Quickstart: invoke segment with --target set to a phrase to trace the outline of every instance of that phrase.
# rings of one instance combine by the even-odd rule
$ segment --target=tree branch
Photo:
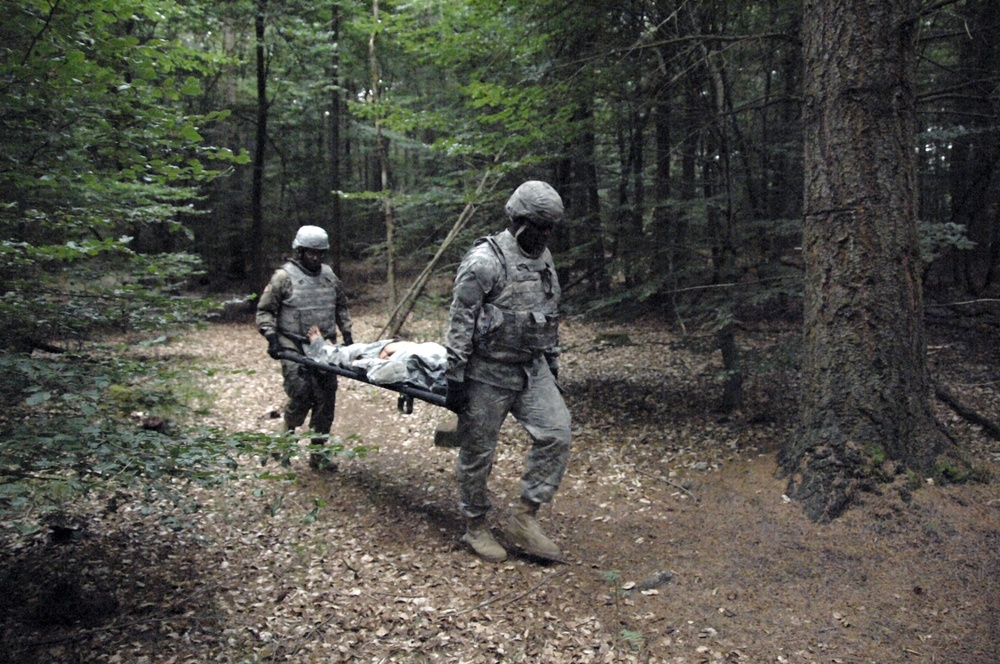
[[[65,478],[53,476],[37,475],[27,472],[8,469],[0,469],[0,477],[10,477],[20,479],[24,479],[40,481],[59,481]]]
[[[522,592],[512,596],[498,596],[484,601],[473,607],[452,613],[447,615],[462,615],[485,607],[502,599],[504,600],[497,606],[504,606],[513,603],[534,592],[544,585],[565,573],[570,568],[566,567],[561,570],[547,577],[532,587]]]
[[[58,0],[53,3],[42,27],[37,34],[33,35],[31,42],[25,53],[20,65],[25,66],[30,58],[35,46],[44,34],[52,24],[53,18],[59,9],[62,0]]]
[[[700,502],[696,496],[691,491],[679,484],[671,480],[660,475],[656,475],[636,468],[636,471],[640,474],[655,479],[663,481],[685,493],[689,496],[696,502]]]
[[[1000,440],[1000,425],[975,411],[961,402],[955,394],[942,384],[934,381],[934,390],[935,396],[943,402],[964,419],[983,428],[984,432],[996,440]]]

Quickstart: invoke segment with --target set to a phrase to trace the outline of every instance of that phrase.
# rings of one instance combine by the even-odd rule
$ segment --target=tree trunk
[[[672,124],[674,117],[672,106],[673,87],[669,84],[661,84],[656,95],[653,113],[655,132],[655,165],[653,191],[655,200],[654,204],[652,234],[654,248],[651,266],[652,278],[660,282],[661,291],[668,290],[676,284],[674,273],[674,255],[677,244],[676,231],[676,211],[671,207],[672,185],[671,168],[673,143]],[[657,300],[663,312],[672,317],[674,313],[670,299],[657,295]]]
[[[376,105],[375,120],[375,137],[376,157],[379,168],[379,177],[378,190],[382,193],[387,257],[386,264],[387,307],[390,312],[395,311],[397,304],[397,294],[395,262],[395,239],[394,213],[390,187],[388,169],[388,151],[382,127],[381,111],[378,107],[380,96],[380,74],[377,57],[376,45],[380,22],[378,0],[372,1],[374,25],[369,44],[371,83],[371,102]]]
[[[725,194],[725,209],[710,203],[706,209],[706,222],[712,241],[713,285],[737,280],[737,263],[739,258],[734,239],[735,207],[735,185],[731,157],[733,151],[730,145],[730,137],[735,138],[739,152],[747,159],[748,144],[740,139],[740,133],[735,121],[730,122],[729,86],[724,70],[717,61],[719,56],[710,50],[705,42],[698,42],[705,71],[711,84],[715,115],[712,124],[712,130],[719,145],[718,151],[721,170],[721,186]],[[716,337],[722,357],[725,375],[721,408],[728,413],[737,409],[743,404],[743,374],[741,353],[736,340],[734,322],[739,310],[738,293],[737,289],[726,289],[724,300],[716,305],[720,322],[716,330]],[[692,11],[691,18],[696,34],[703,32],[698,20]],[[748,170],[748,178],[753,176]]]
[[[330,128],[329,151],[329,171],[331,203],[331,224],[330,233],[331,245],[330,258],[336,273],[340,274],[343,255],[344,233],[341,211],[340,192],[342,188],[341,179],[341,139],[340,134],[342,110],[340,69],[340,3],[333,3],[331,21],[331,38],[333,42],[333,50],[330,64],[331,68],[332,87],[329,123]]]
[[[253,288],[259,288],[265,283],[268,271],[263,252],[263,184],[267,138],[268,103],[266,98],[267,88],[267,64],[265,46],[265,20],[267,9],[267,0],[257,0],[257,10],[255,18],[257,98],[256,136],[251,197],[251,227],[246,239],[248,262],[250,267],[249,274]]]
[[[644,275],[642,256],[645,249],[643,241],[643,194],[642,174],[644,157],[643,148],[645,117],[641,110],[634,109],[630,112],[622,113],[619,118],[618,134],[619,170],[618,195],[616,220],[612,225],[613,242],[612,247],[616,260],[620,263],[626,288],[632,288],[641,283]],[[633,194],[630,199],[630,182]]]
[[[642,252],[635,251],[637,245],[644,244],[644,216],[646,203],[644,179],[645,161],[644,143],[645,139],[645,128],[648,117],[648,110],[641,108],[634,113],[630,114],[629,149],[630,154],[629,161],[632,170],[631,177],[633,191],[631,207],[628,214],[629,231],[627,236],[629,241],[628,251],[624,253],[629,256],[625,269],[626,284],[630,287],[634,287],[648,278],[648,265],[644,265],[642,254],[649,248],[644,247]]]
[[[966,292],[974,296],[987,292],[994,278],[999,242],[996,219],[1000,198],[997,191],[1000,178],[997,172],[1000,167],[1000,132],[996,128],[997,120],[995,112],[996,76],[1000,67],[1000,57],[992,31],[1000,20],[1000,7],[995,0],[977,0],[967,3],[960,16],[970,37],[959,42],[958,83],[963,87],[960,105],[962,126],[966,129],[953,139],[950,161],[952,222],[965,225],[969,239],[976,243],[972,249],[956,252]]]
[[[915,0],[806,0],[802,34],[805,48],[805,208],[804,212],[805,304],[800,426],[778,458],[790,478],[787,495],[802,502],[809,517],[822,522],[839,516],[863,491],[888,478],[883,471],[911,469],[922,477],[932,470],[936,458],[950,443],[935,421],[929,407],[931,393],[926,367],[921,274],[915,207],[914,124]]]
[[[581,257],[573,262],[567,272],[577,275],[587,284],[586,289],[587,293],[596,297],[603,297],[608,293],[610,281],[605,256],[606,252],[604,232],[602,221],[597,168],[597,137],[594,131],[595,121],[593,107],[589,101],[581,100],[573,119],[584,127],[577,138],[575,145],[567,146],[567,150],[572,156],[572,175],[569,182],[563,183],[562,195],[567,208],[574,210],[575,226],[574,233],[567,246],[584,247]],[[555,238],[550,245],[555,251],[559,238]]]

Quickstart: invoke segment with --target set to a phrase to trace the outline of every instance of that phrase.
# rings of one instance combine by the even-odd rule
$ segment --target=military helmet
[[[293,241],[292,248],[294,249],[329,250],[329,241],[327,232],[318,226],[307,225],[299,228]]]
[[[555,224],[562,218],[564,210],[562,199],[552,186],[544,182],[535,180],[529,180],[520,185],[513,193],[506,204],[505,211],[510,219],[526,218],[537,223],[548,224]]]

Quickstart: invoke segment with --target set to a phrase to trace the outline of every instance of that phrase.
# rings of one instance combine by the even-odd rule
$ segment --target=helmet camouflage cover
[[[319,227],[310,225],[300,227],[292,243],[293,249],[302,249],[325,250],[329,250],[329,240],[326,231]]]
[[[562,218],[564,210],[562,199],[552,186],[542,181],[530,180],[520,185],[513,193],[506,204],[505,211],[510,219],[526,218],[536,222],[548,224],[555,224]]]

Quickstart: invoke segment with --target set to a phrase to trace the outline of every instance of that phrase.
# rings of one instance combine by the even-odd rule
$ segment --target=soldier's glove
[[[270,357],[274,359],[280,359],[280,353],[284,350],[281,345],[279,339],[279,335],[275,332],[270,332],[265,337],[268,343],[268,347],[267,352]]]
[[[558,376],[559,368],[557,363],[553,361],[549,361],[548,364],[549,368],[554,380],[558,381]]]
[[[344,345],[351,345],[354,343],[352,334],[349,332],[343,334],[344,340]]]
[[[447,392],[445,400],[445,407],[454,412],[460,414],[467,410],[469,401],[468,391],[464,382],[453,380],[447,380]]]

